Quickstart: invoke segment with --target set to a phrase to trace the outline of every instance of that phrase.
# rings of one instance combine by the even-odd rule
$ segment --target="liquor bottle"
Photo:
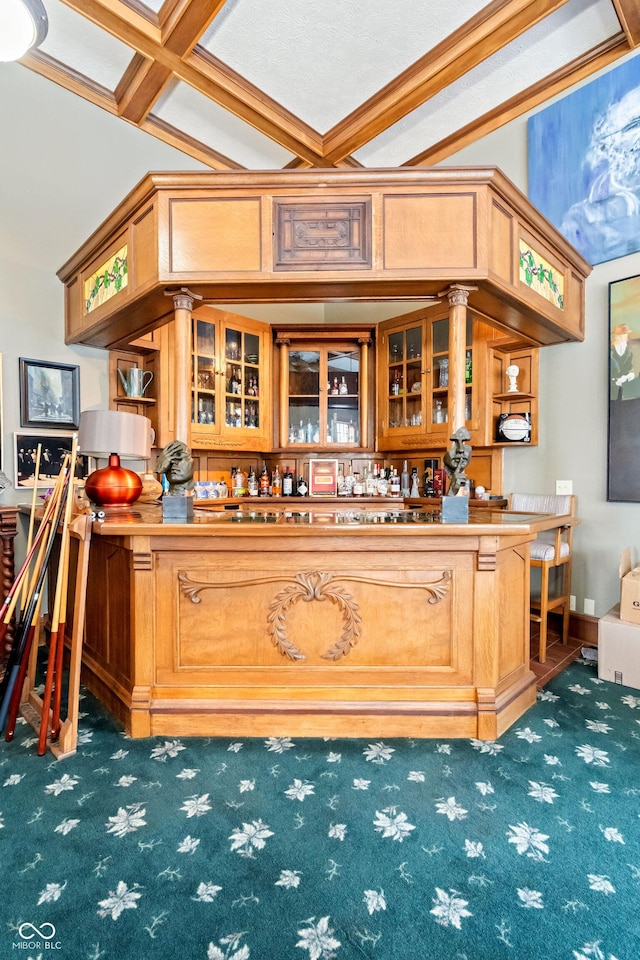
[[[263,468],[259,478],[259,490],[258,492],[261,497],[269,496],[270,490],[270,480],[269,473],[266,466],[266,462],[263,461]]]
[[[249,496],[257,496],[259,493],[259,487],[257,479],[254,470],[253,466],[251,465],[247,480],[247,488]]]
[[[232,487],[232,495],[238,497],[242,497],[246,495],[247,491],[247,477],[242,467],[238,467],[233,478]]]
[[[278,467],[276,466],[273,472],[272,477],[271,492],[274,497],[282,495],[282,479]]]
[[[348,387],[346,382],[344,374],[341,378],[341,381],[339,385],[339,395],[348,395]]]
[[[391,475],[389,487],[389,492],[392,497],[400,497],[401,487],[400,478],[396,468],[393,468],[393,471]]]
[[[400,482],[400,492],[402,496],[408,497],[410,493],[410,476],[408,470],[407,461],[404,459]]]
[[[412,467],[411,479],[410,498],[420,498],[419,488],[418,467]]]
[[[302,476],[300,476],[297,483],[297,495],[302,497],[306,495],[308,491],[308,487],[306,482]]]
[[[293,476],[288,466],[286,466],[284,474],[282,480],[282,496],[293,496]]]
[[[334,377],[333,382],[333,384],[331,390],[331,395],[338,395],[339,393],[339,388],[338,381],[337,377]]]

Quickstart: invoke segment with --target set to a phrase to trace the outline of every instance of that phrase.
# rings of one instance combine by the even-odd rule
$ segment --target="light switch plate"
[[[555,492],[557,496],[566,495],[571,495],[573,492],[573,485],[571,480],[556,480],[555,488]]]

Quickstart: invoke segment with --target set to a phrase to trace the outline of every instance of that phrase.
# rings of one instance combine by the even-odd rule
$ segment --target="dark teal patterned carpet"
[[[462,740],[180,739],[129,740],[89,695],[84,698],[78,754],[63,761],[37,756],[32,728],[20,723],[15,741],[0,744],[0,958],[75,960],[265,960],[539,960],[637,960],[640,956],[640,692],[598,680],[595,666],[577,662],[540,693],[538,703],[496,743]]]

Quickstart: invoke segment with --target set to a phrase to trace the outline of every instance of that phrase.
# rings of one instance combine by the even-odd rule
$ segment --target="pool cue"
[[[42,520],[31,545],[7,595],[0,609],[0,643],[3,640],[12,617],[20,595],[19,593],[23,579],[28,573],[33,557],[45,534],[56,501],[50,498],[47,502]]]
[[[63,523],[56,590],[56,598],[54,604],[54,616],[52,622],[52,631],[57,630],[57,638],[56,657],[53,680],[54,684],[51,726],[51,734],[52,740],[58,740],[60,733],[61,723],[60,719],[64,650],[67,607],[67,600],[71,544],[70,529],[74,490],[73,482],[77,450],[77,439],[74,438],[71,454],[70,473],[70,480],[65,508]]]
[[[42,445],[38,442],[36,452],[36,457],[34,477],[34,482],[29,520],[26,550],[28,554],[33,538],[33,533],[35,522],[35,518],[37,499],[37,479],[39,475]],[[28,591],[27,582],[25,578],[23,585],[20,612],[20,617],[28,596]]]
[[[59,622],[63,587],[65,582],[64,570],[67,559],[73,490],[73,479],[77,447],[77,437],[74,435],[66,491],[63,499],[64,509],[64,517],[62,525],[61,540],[50,636],[48,657],[45,680],[45,687],[43,695],[37,752],[41,757],[46,752],[54,678],[56,674],[56,665],[60,662],[60,675],[62,671],[62,639],[59,634]],[[61,677],[59,674],[57,683],[58,689],[61,685]]]
[[[52,503],[47,524],[43,522],[40,529],[44,531],[49,527],[49,537],[40,544],[41,548],[38,553],[37,562],[32,573],[30,585],[31,595],[24,615],[20,624],[20,629],[16,634],[0,689],[0,730],[2,730],[13,692],[28,635],[45,581],[48,566],[55,541],[55,535],[65,501],[63,493],[67,488],[69,480],[68,470],[64,465],[60,477],[61,482],[57,487],[57,493],[52,494]],[[34,545],[38,541],[34,537]]]

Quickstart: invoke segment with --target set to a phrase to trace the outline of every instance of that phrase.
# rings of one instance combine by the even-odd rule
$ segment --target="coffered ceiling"
[[[146,0],[45,0],[50,29],[42,47],[22,60],[25,66],[217,170],[313,167],[432,165],[633,51],[640,42],[640,4],[633,0],[389,0]]]

